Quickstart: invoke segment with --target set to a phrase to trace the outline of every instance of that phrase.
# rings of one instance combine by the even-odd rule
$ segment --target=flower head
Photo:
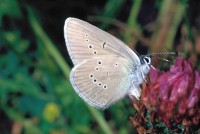
[[[146,109],[146,110],[150,112],[151,120],[152,124],[157,119],[165,123],[168,128],[171,128],[175,125],[173,124],[182,125],[186,127],[189,127],[200,124],[200,73],[194,69],[190,61],[185,60],[179,56],[176,61],[175,65],[171,66],[170,70],[167,72],[161,72],[155,69],[151,69],[149,75],[150,82],[146,84],[144,88],[142,93],[140,102]],[[137,111],[140,112],[142,111]]]

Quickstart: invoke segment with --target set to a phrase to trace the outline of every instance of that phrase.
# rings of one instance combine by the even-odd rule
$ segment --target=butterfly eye
[[[150,64],[151,64],[151,58],[149,57],[144,57],[144,59],[143,59],[145,63]]]
[[[88,37],[88,34],[85,34],[85,37]]]

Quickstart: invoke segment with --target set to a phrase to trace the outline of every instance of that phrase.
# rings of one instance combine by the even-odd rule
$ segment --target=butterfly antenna
[[[150,53],[149,55],[180,55],[180,53],[178,52],[158,52],[154,53]]]
[[[167,62],[172,62],[170,60],[157,56],[160,55],[180,55],[180,53],[178,52],[158,52],[154,53],[147,54],[150,56],[154,56],[159,59]]]

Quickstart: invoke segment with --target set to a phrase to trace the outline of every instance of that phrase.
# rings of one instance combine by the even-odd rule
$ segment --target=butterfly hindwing
[[[96,107],[100,109],[104,109],[121,98],[124,97],[131,86],[131,81],[130,77],[129,70],[132,65],[127,59],[117,56],[98,56],[100,57],[91,58],[88,60],[86,60],[80,64],[75,66],[71,72],[70,78],[72,85],[77,93],[87,102]],[[103,59],[107,58],[107,60]]]

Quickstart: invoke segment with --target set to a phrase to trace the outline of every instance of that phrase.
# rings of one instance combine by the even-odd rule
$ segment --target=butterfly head
[[[147,54],[149,55],[141,55],[140,58],[140,62],[141,64],[140,69],[144,76],[149,72],[151,64],[151,55]]]
[[[176,52],[160,52],[156,53],[152,53],[145,55],[141,55],[140,58],[141,68],[143,73],[146,74],[149,72],[150,68],[151,67],[155,68],[151,65],[152,59],[153,56],[159,59],[161,59],[165,61],[170,61],[168,60],[160,57],[157,55],[170,55],[168,54],[173,55],[177,55],[180,53]]]
[[[149,55],[141,55],[140,57],[140,61],[142,65],[151,65],[151,55],[147,54]]]

